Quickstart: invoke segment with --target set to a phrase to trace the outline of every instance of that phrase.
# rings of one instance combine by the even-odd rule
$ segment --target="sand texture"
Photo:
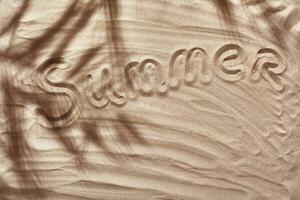
[[[300,200],[300,2],[295,0],[0,0],[0,9],[0,200],[188,200]]]

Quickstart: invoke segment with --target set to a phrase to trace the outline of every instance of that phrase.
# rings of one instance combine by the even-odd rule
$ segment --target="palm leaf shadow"
[[[25,134],[20,125],[20,121],[24,116],[17,111],[18,105],[13,99],[21,97],[29,103],[35,103],[41,106],[41,110],[55,110],[55,107],[47,105],[47,100],[37,99],[35,95],[31,94],[26,95],[14,87],[13,81],[9,80],[12,77],[3,77],[2,78],[2,91],[4,95],[4,105],[6,106],[4,112],[6,119],[9,119],[9,128],[7,154],[9,158],[14,164],[12,170],[16,174],[19,185],[25,186],[25,190],[21,189],[19,190],[24,191],[23,195],[30,199],[35,199],[44,197],[44,189],[39,185],[38,175],[34,171],[34,167],[32,163],[27,163],[26,161],[31,155],[30,149],[25,139]],[[71,33],[66,36],[53,53],[53,57],[64,53],[64,49],[69,45],[71,41],[75,39],[76,34],[86,25],[98,8],[93,1],[89,1],[83,8],[79,8],[78,4],[79,0],[74,0],[69,6],[58,20],[41,35],[31,41],[27,48],[25,50],[16,52],[12,51],[8,52],[0,52],[2,59],[13,63],[17,62],[21,66],[29,68],[36,68],[32,63],[38,59],[38,53],[49,46],[54,38],[54,36],[58,34],[63,26],[70,22],[74,18],[78,18],[75,22],[74,28]],[[58,136],[58,140],[61,142],[68,152],[74,155],[80,155],[80,152],[70,138],[66,137],[62,133],[64,129],[52,127],[52,131]],[[7,25],[0,32],[2,35],[7,33],[11,28],[19,26],[19,21],[26,12],[30,4],[30,0],[24,0],[20,9]],[[76,66],[82,66],[91,60],[102,47],[102,44],[89,49],[86,56],[85,53],[79,60]],[[92,132],[91,136],[95,139],[95,134]],[[90,131],[83,127],[84,132]],[[29,197],[27,191],[31,191]]]

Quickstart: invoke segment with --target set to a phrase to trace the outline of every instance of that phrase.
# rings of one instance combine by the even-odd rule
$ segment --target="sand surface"
[[[300,2],[291,0],[233,1],[191,0],[38,0],[0,0],[0,7],[0,110],[0,199],[7,200],[151,200],[300,200],[300,66]]]

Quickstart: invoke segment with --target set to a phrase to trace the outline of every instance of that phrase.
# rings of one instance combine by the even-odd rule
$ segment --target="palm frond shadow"
[[[46,188],[42,187],[38,174],[36,173],[34,164],[27,162],[34,151],[28,145],[26,141],[26,134],[19,123],[24,117],[22,111],[25,105],[20,105],[16,99],[20,99],[24,102],[36,104],[44,111],[53,111],[57,110],[55,104],[49,105],[49,97],[38,94],[35,94],[25,91],[21,88],[15,86],[11,77],[7,74],[2,76],[1,92],[4,94],[4,103],[5,107],[4,112],[6,119],[9,119],[8,134],[7,156],[13,164],[12,170],[17,178],[18,184],[25,188],[19,190],[25,198],[30,199],[35,199],[45,197]],[[118,6],[115,1],[106,0],[100,1],[89,1],[83,5],[77,0],[73,0],[59,19],[55,22],[41,35],[33,39],[23,51],[9,46],[9,51],[4,50],[0,52],[0,57],[3,62],[8,62],[15,63],[25,68],[36,69],[35,62],[39,57],[39,52],[47,48],[54,40],[56,35],[60,33],[62,27],[76,20],[72,25],[72,30],[67,33],[60,41],[53,52],[50,57],[59,57],[63,56],[65,50],[76,37],[77,34],[85,27],[97,10],[105,9],[108,17],[107,21],[111,23],[106,31],[109,31],[109,41],[112,45],[115,53],[118,47],[123,43],[120,35],[114,27],[113,19],[109,20],[111,18],[118,18]],[[57,136],[58,140],[66,150],[70,154],[74,155],[77,165],[81,167],[85,166],[83,153],[70,138],[63,134],[71,127],[51,127],[51,132]],[[103,149],[112,157],[114,156],[105,144],[101,135],[96,127],[89,123],[80,123],[80,129],[84,134],[87,141]],[[20,25],[20,20],[26,13],[32,2],[29,0],[24,0],[20,8],[12,19],[0,31],[0,36],[10,33],[11,29],[17,29]],[[71,69],[71,76],[78,74],[84,65],[91,61],[103,47],[103,43],[88,49],[78,60]],[[114,52],[111,59],[115,59],[118,57]],[[9,190],[9,185],[1,184],[1,187],[7,187]],[[143,140],[140,136],[137,140]],[[6,181],[1,179],[4,183]]]
[[[10,30],[14,28],[14,27],[18,27],[20,22],[20,20],[24,15],[28,9],[29,8],[30,0],[24,0],[20,8],[13,17],[0,31],[0,36],[4,35],[6,33]]]

